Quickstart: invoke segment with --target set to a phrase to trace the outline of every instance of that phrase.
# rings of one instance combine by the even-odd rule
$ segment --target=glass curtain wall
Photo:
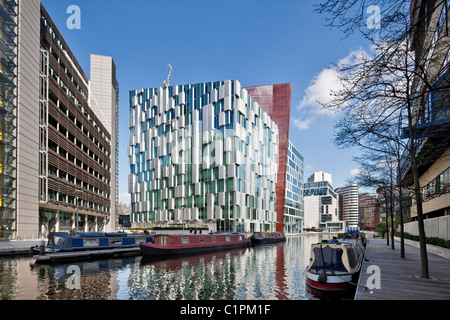
[[[17,92],[17,32],[18,10],[17,0],[0,0],[0,239],[14,239],[16,230],[16,126]]]

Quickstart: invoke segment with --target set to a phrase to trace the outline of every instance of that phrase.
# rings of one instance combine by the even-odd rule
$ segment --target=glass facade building
[[[17,166],[16,161],[17,156],[16,149],[17,123],[17,90],[18,74],[17,65],[18,43],[18,5],[17,0],[4,0],[0,2],[0,239],[14,239],[16,235],[16,170]]]
[[[301,233],[303,229],[304,208],[303,193],[304,160],[303,156],[293,144],[290,140],[289,142],[287,166],[286,179],[286,191],[284,213],[284,233]]]
[[[130,131],[128,156],[130,165],[129,190],[131,195],[132,219],[133,226],[149,227],[160,226],[206,227],[212,231],[249,231],[276,230],[277,218],[275,207],[276,197],[275,187],[277,179],[278,126],[241,85],[237,80],[221,81],[130,91],[129,125]]]

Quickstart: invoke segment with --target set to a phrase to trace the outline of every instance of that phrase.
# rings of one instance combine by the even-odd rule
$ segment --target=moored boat
[[[51,232],[49,238],[49,239],[45,253],[70,252],[74,251],[93,250],[118,248],[122,248],[138,246],[142,242],[148,243],[153,241],[153,235],[143,234],[130,235],[125,233],[108,233],[96,232],[78,233],[73,236],[66,232]],[[39,246],[31,247],[31,253],[36,254],[41,253],[41,249]]]
[[[161,234],[155,235],[153,243],[141,243],[140,245],[141,253],[145,256],[156,256],[165,255],[186,254],[208,252],[234,248],[247,246],[251,245],[251,240],[244,234],[239,234],[232,233],[228,234]]]
[[[280,232],[254,232],[252,236],[251,235],[251,240],[252,244],[268,244],[286,241],[286,237],[284,233]]]
[[[333,240],[324,240],[320,243],[312,244],[311,251],[310,262],[306,270],[306,280],[307,288],[316,296],[329,293],[335,294],[344,293],[356,288],[365,251],[365,237],[359,234],[345,234],[338,238],[333,238]]]

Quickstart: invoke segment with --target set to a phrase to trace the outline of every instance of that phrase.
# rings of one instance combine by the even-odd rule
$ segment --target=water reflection
[[[9,259],[0,258],[0,300],[179,300],[183,299],[188,300],[302,300],[307,299],[304,271],[308,263],[311,243],[318,241],[317,236],[305,236],[301,237],[288,237],[285,243],[236,249],[192,256],[174,257],[167,257],[163,259],[152,259],[137,257],[65,264],[50,266],[34,264],[34,259],[30,257]],[[67,280],[73,274],[66,272],[70,265],[77,265],[81,271],[81,282],[80,289],[74,290],[67,287]]]

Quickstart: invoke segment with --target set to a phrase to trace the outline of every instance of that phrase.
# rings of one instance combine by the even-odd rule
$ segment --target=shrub
[[[426,243],[429,244],[438,246],[450,249],[450,240],[446,240],[436,237],[426,237]],[[404,238],[407,239],[415,241],[419,241],[419,236],[415,235],[407,234],[409,233],[404,233]],[[397,232],[394,234],[398,237],[400,237],[401,236],[399,232]]]

